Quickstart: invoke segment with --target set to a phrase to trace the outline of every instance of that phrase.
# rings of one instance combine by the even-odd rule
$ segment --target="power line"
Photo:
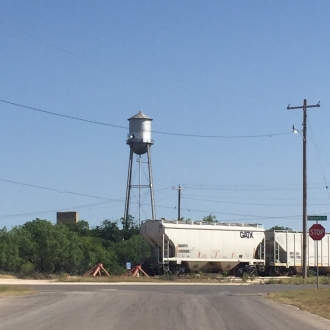
[[[210,211],[194,209],[180,209],[190,212],[192,211],[195,212],[207,214],[219,214],[229,216],[239,216],[250,217],[250,218],[244,219],[236,219],[237,222],[237,220],[246,221],[251,221],[251,218],[253,218],[257,220],[281,219],[300,219],[302,215],[293,215],[273,216],[255,215],[243,214],[229,213],[214,211]],[[173,209],[173,207],[171,207],[158,205],[156,206],[160,208]]]
[[[301,201],[301,197],[300,199],[296,198],[284,198],[264,197],[252,197],[232,196],[217,196],[218,198],[225,199],[245,200],[259,200],[284,201]],[[328,199],[315,198],[313,199],[309,199],[311,202],[311,200],[316,201],[327,201]],[[216,196],[212,195],[202,195],[204,198],[213,198]],[[200,197],[201,195],[199,195],[191,194],[188,196],[195,197]],[[285,189],[284,189],[285,191],[287,190]],[[171,197],[166,197],[169,198]]]
[[[289,191],[301,190],[301,187],[289,186],[284,185],[280,186],[276,186],[270,185],[271,186],[259,185],[244,185],[240,186],[228,185],[230,186],[209,187],[205,187],[205,188],[201,186],[199,187],[187,186],[185,187],[195,190],[217,191],[221,191],[225,190],[226,192],[229,191],[241,192],[245,191],[266,192],[274,192],[286,190],[284,191]],[[314,187],[310,187],[310,189],[319,189],[321,188],[316,185]]]
[[[12,180],[4,179],[0,178],[0,181],[16,184],[30,187],[52,191],[56,192],[61,193],[71,194],[81,196],[94,198],[107,200],[110,201],[115,201],[122,202],[123,200],[123,198],[113,199],[105,197],[92,195],[79,193],[75,192],[65,191],[53,188],[46,187],[33,184],[30,184]],[[168,190],[172,188],[173,187],[165,187],[167,188],[162,188],[155,191],[159,191]]]
[[[243,185],[240,184],[198,184],[196,185],[192,185],[188,186],[194,189],[226,189],[229,187],[239,188]],[[302,184],[300,183],[295,183],[275,184],[272,183],[268,184],[244,184],[244,186],[249,187],[256,187],[254,188],[262,187],[260,188],[267,187],[273,187],[278,188],[285,187],[283,188],[292,187],[297,187],[301,188]],[[318,182],[316,183],[311,183],[310,185],[316,186],[321,185],[323,184]]]
[[[32,107],[16,103],[4,100],[0,100],[1,102],[9,104],[15,106],[40,112],[45,113],[51,115],[62,117],[69,119],[81,121],[94,124],[100,125],[113,127],[117,128],[126,129],[127,131],[127,127],[116,125],[101,122],[85,119],[84,119],[77,117],[66,115],[53,112]]]
[[[188,197],[185,196],[184,199],[193,200],[198,200],[202,201],[219,203],[226,204],[245,205],[264,206],[283,206],[292,207],[301,206],[301,204],[283,204],[265,203],[257,203],[239,202],[234,202],[218,200],[213,200],[200,198]],[[330,204],[326,203],[328,204],[310,204],[308,205],[319,206],[327,206]]]
[[[236,219],[234,221],[251,221],[251,218],[255,218],[257,220],[284,219],[288,219],[292,218],[293,219],[301,217],[301,215],[287,216],[288,215],[280,216],[253,215],[250,214],[230,213],[214,211],[200,210],[196,209],[180,208],[183,210],[190,212],[192,211],[195,212],[207,214],[219,214],[227,216],[239,216],[248,217],[250,218]],[[9,180],[4,179],[0,179],[0,181],[17,184],[25,186],[47,190],[56,192],[61,193],[67,193],[76,195],[96,198],[121,202],[124,200],[120,199],[111,199],[104,197],[97,196],[78,193],[66,191],[62,191],[57,189],[51,188],[30,184]],[[35,212],[15,214],[1,215],[0,218],[7,217],[14,217],[27,215],[40,214],[50,213],[54,211],[38,211],[40,212]],[[161,205],[157,205],[157,207],[161,208],[172,209],[176,208]],[[78,208],[90,207],[98,204],[89,204],[91,205],[81,206]],[[159,190],[166,190],[170,188],[164,188]],[[101,203],[104,204],[104,202]]]
[[[78,193],[77,192],[65,191],[53,188],[46,187],[33,184],[30,184],[11,180],[3,179],[0,178],[0,181],[15,184],[44,190],[51,191],[63,194],[68,194],[94,198],[98,199],[102,199],[106,201],[104,202],[84,205],[82,206],[68,207],[70,208],[74,209],[79,208],[84,208],[93,206],[98,205],[103,205],[109,202],[109,201],[118,202],[123,202],[124,200],[123,198],[113,199],[105,197],[86,194]],[[42,214],[51,213],[56,211],[58,210],[52,210],[50,211],[41,211],[26,213],[16,214],[0,215],[0,217],[12,217],[29,215],[38,214]],[[155,191],[160,191],[167,190],[171,189],[171,187],[165,187]],[[136,201],[131,203],[136,204]],[[67,207],[64,209],[68,209],[69,208]],[[64,208],[59,208],[59,209],[63,209]]]
[[[47,214],[57,212],[60,208],[61,210],[68,209],[81,209],[90,208],[94,206],[103,206],[108,203],[106,202],[98,202],[100,203],[87,204],[82,206],[78,206],[64,207],[66,208],[61,207],[56,209],[43,211],[30,212],[26,213],[7,214],[0,215],[0,218],[8,218],[24,216],[40,214]]]
[[[313,143],[315,148],[318,161],[321,171],[323,179],[327,193],[329,199],[330,201],[330,195],[327,182],[325,176],[322,165],[320,160],[319,151],[317,147],[315,142],[311,125],[309,120],[307,119],[308,120],[308,124],[311,132],[312,141]]]
[[[152,133],[159,134],[177,136],[187,137],[210,138],[232,139],[255,138],[271,137],[276,136],[291,134],[292,132],[271,133],[267,134],[245,135],[233,135],[229,136],[221,135],[212,135],[192,134],[178,133],[158,131],[151,131]],[[76,120],[89,123],[94,124],[105,126],[118,128],[127,130],[128,128],[123,126],[117,125],[91,120],[81,118],[62,114],[29,106],[24,105],[0,99],[0,102],[19,107],[39,112],[47,114],[61,117],[73,120]]]
[[[84,194],[75,192],[58,190],[59,189],[50,188],[36,185],[24,183],[16,181],[9,180],[0,178],[0,181],[16,184],[30,187],[37,188],[45,190],[52,191],[63,194],[69,194],[81,196],[94,198],[98,199],[102,199],[110,201],[122,202],[124,200],[122,199],[112,199],[104,197],[92,195]]]
[[[237,216],[250,217],[248,218],[241,218],[230,220],[225,220],[228,221],[246,221],[257,220],[255,221],[264,220],[284,219],[293,220],[297,220],[301,219],[301,214],[299,215],[291,215],[271,216],[266,216],[260,215],[262,216],[255,215],[243,214],[239,214],[227,213],[215,211],[210,211],[194,209],[189,209],[183,208],[180,210],[184,210],[190,212],[192,212],[190,211],[206,214],[219,214],[227,216]],[[157,207],[161,208],[170,209],[175,209],[172,207],[160,205],[157,205]],[[324,213],[325,216],[329,213]]]

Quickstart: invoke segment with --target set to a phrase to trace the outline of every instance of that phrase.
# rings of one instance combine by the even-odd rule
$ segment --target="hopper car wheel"
[[[146,273],[150,276],[154,277],[156,274],[155,269],[151,267],[149,267],[148,271]]]
[[[280,275],[283,276],[292,276],[293,274],[293,270],[290,268],[284,268],[280,269]]]
[[[243,277],[244,271],[245,271],[243,267],[235,267],[233,270],[233,275],[236,277]]]
[[[274,277],[274,276],[278,276],[280,275],[279,270],[275,267],[270,267],[269,272],[269,276]]]

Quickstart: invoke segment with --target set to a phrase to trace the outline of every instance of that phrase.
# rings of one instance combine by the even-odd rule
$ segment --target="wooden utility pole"
[[[174,187],[172,188],[178,191],[178,220],[180,220],[180,216],[181,204],[180,206],[181,202],[181,191],[185,189],[186,188],[181,188],[180,184],[178,187]]]
[[[303,241],[302,262],[302,267],[303,265],[302,274],[303,278],[307,278],[307,220],[307,108],[320,107],[320,102],[315,105],[307,105],[307,101],[305,98],[304,101],[303,106],[292,107],[288,106],[286,110],[303,109],[303,135],[302,133],[303,141],[303,213],[302,217],[303,227]]]

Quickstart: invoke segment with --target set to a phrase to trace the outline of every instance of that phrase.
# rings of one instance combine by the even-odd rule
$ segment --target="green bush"
[[[307,277],[312,277],[316,276],[316,272],[314,270],[308,269],[307,272]]]
[[[129,261],[134,265],[140,264],[141,260],[150,257],[150,249],[148,244],[138,233],[138,229],[135,225],[131,216],[128,222],[125,222],[125,230],[118,227],[117,222],[105,221],[101,225],[89,230],[89,223],[83,220],[74,225],[54,225],[50,221],[39,219],[27,222],[10,230],[0,228],[0,269],[8,273],[13,273],[25,277],[30,276],[39,278],[51,275],[69,274],[74,275],[81,275],[100,262],[111,275],[120,275],[126,272],[125,265]]]
[[[242,281],[245,282],[247,282],[249,278],[249,274],[248,273],[244,273],[242,277]]]
[[[32,275],[32,274],[35,270],[35,268],[33,264],[30,262],[28,261],[23,264],[22,265],[20,269],[20,274],[24,276],[27,276]]]
[[[177,276],[167,273],[165,274],[160,276],[159,279],[167,281],[175,281],[177,280]]]

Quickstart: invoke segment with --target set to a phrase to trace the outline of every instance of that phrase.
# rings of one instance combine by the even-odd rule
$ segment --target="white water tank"
[[[129,123],[129,129],[128,138],[125,142],[130,146],[134,153],[139,155],[143,154],[147,152],[147,145],[152,145],[153,141],[151,138],[151,123],[152,119],[140,111],[135,115],[128,119]]]

